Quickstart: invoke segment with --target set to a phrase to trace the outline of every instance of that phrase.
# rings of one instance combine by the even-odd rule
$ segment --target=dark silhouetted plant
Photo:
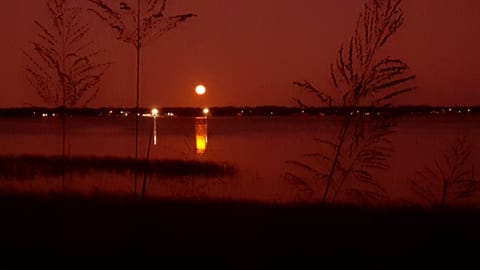
[[[91,10],[103,21],[109,25],[115,32],[118,40],[131,44],[136,50],[137,67],[136,74],[136,103],[135,146],[135,161],[134,192],[137,193],[138,155],[139,108],[140,104],[140,72],[141,52],[143,47],[176,27],[178,23],[183,22],[195,16],[194,14],[186,14],[169,16],[165,13],[167,0],[141,0],[119,1],[114,1],[114,4],[110,5],[101,0],[86,0],[95,6]]]
[[[457,137],[455,141],[443,155],[443,159],[434,161],[434,167],[427,167],[417,171],[414,178],[410,178],[409,182],[412,186],[416,194],[433,206],[438,206],[442,208],[455,202],[470,198],[480,192],[480,180],[475,180],[474,165],[470,161],[472,145],[469,143],[466,134],[465,136]]]
[[[48,0],[47,7],[50,20],[48,24],[43,24],[36,20],[34,22],[38,29],[37,39],[31,43],[31,47],[25,54],[28,61],[26,70],[28,80],[41,98],[48,104],[62,107],[62,168],[65,168],[66,130],[66,118],[67,108],[88,104],[97,94],[99,90],[98,84],[110,63],[95,63],[96,58],[100,55],[100,51],[91,49],[92,43],[86,40],[90,30],[90,26],[82,20],[82,8],[72,6],[67,0]],[[62,173],[62,190],[64,189],[65,173]]]
[[[364,5],[364,10],[359,16],[354,33],[348,42],[340,47],[336,61],[331,66],[331,78],[334,90],[326,92],[319,90],[309,81],[293,83],[315,96],[320,101],[326,104],[352,108],[351,114],[345,115],[339,128],[338,138],[333,141],[318,137],[316,141],[323,147],[318,151],[306,154],[306,158],[312,158],[317,161],[312,166],[310,161],[287,161],[295,167],[313,174],[311,177],[302,177],[296,172],[287,172],[287,178],[294,186],[298,187],[312,195],[321,194],[321,202],[334,201],[347,182],[351,188],[347,189],[348,193],[355,195],[362,199],[377,198],[382,195],[383,191],[380,185],[374,180],[374,170],[386,170],[392,150],[392,145],[388,138],[394,131],[395,122],[386,115],[369,115],[359,111],[357,107],[364,106],[389,107],[393,97],[409,92],[415,89],[408,84],[415,78],[407,65],[402,60],[390,57],[384,57],[380,55],[382,49],[403,24],[404,20],[402,9],[400,8],[401,0],[370,0]],[[301,107],[306,105],[300,100],[295,99]]]

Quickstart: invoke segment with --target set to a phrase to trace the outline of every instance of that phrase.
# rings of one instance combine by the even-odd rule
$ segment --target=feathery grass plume
[[[170,16],[166,14],[166,8],[167,0],[146,0],[114,1],[110,4],[101,0],[86,0],[94,6],[89,10],[94,13],[116,33],[118,40],[133,45],[136,50],[137,67],[136,74],[136,98],[135,151],[135,161],[134,166],[135,170],[134,183],[134,193],[137,194],[138,157],[139,114],[140,100],[140,73],[141,51],[142,48],[171,30],[177,27],[178,24],[186,21],[196,15],[190,13]]]
[[[433,206],[445,207],[456,202],[470,198],[480,192],[480,180],[475,180],[474,165],[470,164],[471,150],[472,146],[468,141],[467,134],[456,138],[454,143],[451,144],[448,150],[444,152],[443,159],[434,161],[434,167],[426,167],[415,172],[415,177],[408,179],[414,192],[421,198]]]
[[[90,26],[82,20],[82,9],[70,5],[67,0],[48,0],[47,7],[51,21],[47,25],[35,20],[34,22],[38,29],[37,39],[31,42],[31,49],[25,53],[28,63],[26,69],[28,81],[42,99],[48,104],[58,106],[71,107],[87,105],[99,92],[98,84],[110,63],[96,63],[95,59],[100,56],[101,51],[89,49],[94,45],[88,38]]]
[[[378,198],[383,190],[380,185],[375,182],[373,171],[386,169],[393,148],[387,137],[394,132],[395,122],[386,115],[365,117],[356,109],[362,106],[389,107],[393,98],[399,95],[409,92],[415,88],[409,84],[417,77],[412,74],[408,65],[399,59],[381,56],[380,51],[384,46],[403,24],[404,20],[403,12],[400,6],[402,0],[368,0],[357,21],[354,33],[348,42],[342,45],[338,51],[336,60],[331,66],[331,78],[334,89],[327,92],[317,89],[310,81],[294,82],[295,85],[314,95],[318,100],[330,106],[334,105],[352,109],[352,113],[345,115],[339,129],[338,138],[332,141],[320,137],[315,141],[323,147],[317,152],[307,154],[306,158],[313,158],[314,166],[308,161],[288,161],[288,163],[301,170],[314,173],[314,177],[308,181],[296,173],[287,173],[288,179],[293,184],[307,190],[311,193],[312,189],[304,188],[307,183],[315,182],[314,186],[320,187],[321,202],[335,201],[339,192],[345,189],[349,194],[354,194],[366,200],[370,198]],[[300,106],[306,106],[302,100],[295,99]],[[349,189],[344,188],[348,183]]]
[[[102,51],[91,49],[93,43],[87,40],[91,26],[82,19],[83,12],[81,8],[72,6],[67,0],[49,0],[46,4],[50,21],[44,24],[36,20],[34,22],[38,29],[37,39],[31,42],[31,47],[24,54],[28,62],[26,69],[27,78],[32,87],[36,90],[38,95],[48,104],[62,107],[62,147],[63,165],[65,157],[66,109],[80,105],[85,105],[95,98],[99,91],[99,82],[111,63],[99,63],[95,61],[100,55]],[[64,176],[61,183],[64,187]]]

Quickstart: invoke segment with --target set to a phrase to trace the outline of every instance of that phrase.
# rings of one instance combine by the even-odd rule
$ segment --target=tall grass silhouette
[[[393,150],[389,135],[394,132],[395,121],[386,114],[371,116],[361,113],[357,108],[362,106],[389,107],[394,97],[412,91],[411,83],[415,78],[408,65],[399,59],[381,55],[381,51],[403,24],[404,18],[400,0],[368,0],[359,17],[352,36],[338,51],[336,60],[331,66],[331,79],[334,90],[326,91],[319,90],[309,81],[294,82],[295,85],[303,89],[328,106],[338,106],[352,109],[351,113],[344,116],[336,139],[316,138],[320,150],[305,154],[305,160],[292,160],[286,162],[294,167],[285,175],[290,183],[311,196],[317,196],[323,202],[334,202],[342,191],[366,201],[380,198],[384,191],[374,176],[375,171],[388,169],[388,160]],[[295,99],[300,106],[307,106],[301,99]],[[307,171],[311,176],[304,176]]]
[[[91,26],[83,20],[83,9],[73,6],[71,2],[66,0],[49,0],[46,4],[50,21],[46,24],[33,20],[38,30],[37,38],[32,42],[29,50],[25,52],[28,63],[26,69],[27,79],[40,97],[48,104],[62,107],[62,163],[64,168],[66,149],[66,119],[67,109],[79,105],[87,105],[99,92],[99,83],[110,63],[96,62],[102,51],[92,49],[92,43],[88,38]],[[65,184],[65,171],[62,175],[62,191]]]
[[[135,114],[136,118],[135,125],[135,160],[134,193],[137,194],[137,177],[139,168],[138,159],[138,154],[140,93],[140,79],[141,53],[143,48],[150,43],[176,27],[179,23],[184,22],[197,15],[191,13],[171,16],[166,14],[166,10],[167,0],[134,0],[118,2],[114,1],[110,4],[101,0],[86,0],[94,6],[90,9],[117,34],[117,39],[133,46],[136,51],[136,107]]]
[[[428,166],[422,169],[416,171],[415,176],[408,179],[408,180],[416,194],[432,206],[437,206],[442,208],[472,197],[479,194],[480,190],[480,180],[475,179],[475,173],[474,166],[471,162],[472,145],[468,141],[467,134],[456,138],[445,151],[441,159],[435,160],[433,166]]]

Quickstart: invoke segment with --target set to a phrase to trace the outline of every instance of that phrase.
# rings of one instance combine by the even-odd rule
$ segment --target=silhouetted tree
[[[364,199],[379,197],[383,190],[373,177],[373,170],[382,170],[388,167],[387,161],[391,154],[392,146],[387,137],[393,132],[395,124],[393,120],[383,116],[367,116],[356,109],[360,106],[377,106],[388,107],[393,97],[414,90],[408,83],[414,79],[415,75],[411,74],[409,67],[400,59],[380,56],[380,51],[384,46],[403,24],[404,20],[402,9],[400,8],[401,0],[370,0],[364,5],[364,10],[359,16],[354,33],[348,42],[340,47],[336,61],[331,66],[331,79],[335,90],[325,92],[317,89],[313,84],[307,81],[293,82],[329,106],[333,104],[345,107],[352,108],[352,113],[345,116],[340,127],[339,135],[335,141],[320,139],[315,140],[326,148],[320,151],[304,155],[320,161],[314,165],[300,161],[288,161],[288,163],[313,173],[312,178],[301,177],[294,173],[287,173],[288,178],[291,183],[307,191],[311,194],[322,193],[321,199],[324,203],[329,200],[333,201],[346,182],[350,182],[350,186],[361,185],[347,190],[352,194]],[[301,107],[306,105],[300,100],[295,99]],[[333,198],[329,197],[333,188],[334,194]],[[333,97],[340,96],[340,102]]]
[[[136,74],[136,101],[135,148],[135,168],[134,191],[136,195],[137,186],[138,162],[138,144],[140,92],[140,74],[141,54],[142,48],[152,41],[157,39],[170,30],[174,29],[178,23],[183,22],[195,16],[194,14],[186,14],[169,16],[165,13],[167,0],[145,0],[115,1],[115,3],[110,5],[101,0],[86,0],[93,4],[95,8],[91,9],[99,18],[110,26],[115,31],[118,40],[131,44],[136,50],[137,67]]]
[[[480,180],[475,180],[474,165],[469,163],[472,151],[472,145],[468,143],[467,136],[456,137],[456,140],[444,154],[442,160],[436,160],[433,167],[426,167],[416,172],[416,177],[409,179],[409,181],[417,195],[432,205],[443,208],[453,202],[472,197],[480,192]]]
[[[90,30],[90,25],[82,21],[82,9],[71,5],[67,0],[49,0],[46,4],[50,21],[46,25],[36,20],[34,22],[38,29],[37,39],[31,43],[30,51],[25,52],[28,62],[26,70],[28,81],[46,103],[57,106],[61,106],[62,110],[62,191],[65,183],[66,115],[67,108],[76,106],[80,104],[85,105],[95,98],[99,90],[98,84],[110,63],[96,63],[95,58],[99,56],[100,51],[90,49],[93,43],[85,40]]]

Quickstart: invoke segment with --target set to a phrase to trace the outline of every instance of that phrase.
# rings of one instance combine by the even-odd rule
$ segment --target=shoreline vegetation
[[[453,106],[449,107],[437,106],[409,106],[387,107],[299,107],[275,106],[248,106],[236,107],[232,106],[220,107],[209,107],[209,114],[216,116],[284,116],[307,115],[319,115],[323,116],[336,115],[362,114],[371,115],[387,114],[391,116],[426,115],[454,115],[458,114],[469,115],[476,115],[480,114],[480,105],[476,106]],[[102,107],[98,108],[66,108],[67,115],[74,116],[106,117],[119,116],[123,117],[128,116],[134,117],[135,108]],[[0,117],[42,117],[60,115],[63,113],[63,107],[33,107],[4,108],[0,108]],[[159,108],[160,112],[159,117],[184,116],[196,116],[203,115],[203,108],[193,107],[165,107]],[[144,116],[149,116],[152,108],[140,108],[139,113]]]
[[[0,155],[0,179],[7,180],[32,179],[38,177],[62,177],[62,156],[22,155]],[[148,160],[148,176],[165,176],[169,177],[186,176],[219,177],[230,176],[236,174],[236,169],[234,165],[224,162],[201,161],[195,160],[181,160],[167,159],[155,160]],[[121,174],[134,174],[133,164],[135,164],[133,158],[111,157],[83,156],[72,156],[65,159],[65,168],[68,173],[83,176],[103,172]],[[145,166],[147,160],[138,160],[139,166]]]
[[[473,205],[458,207],[449,204],[449,194],[456,195],[455,199],[473,198],[480,189],[469,160],[472,147],[464,136],[444,155],[445,165],[435,160],[435,167],[419,171],[419,179],[428,181],[411,180],[419,194],[433,202],[431,207],[389,204],[339,203],[336,194],[352,194],[365,201],[383,197],[384,188],[377,182],[375,171],[387,170],[394,150],[390,138],[396,125],[390,118],[436,115],[440,117],[479,117],[480,106],[394,106],[393,98],[416,90],[416,75],[402,59],[381,55],[381,50],[404,23],[405,19],[400,0],[368,1],[359,16],[352,36],[341,45],[330,68],[332,87],[325,92],[316,89],[310,81],[292,82],[312,95],[313,99],[291,98],[299,104],[295,107],[282,106],[170,107],[153,108],[140,106],[142,49],[149,43],[197,14],[165,15],[166,1],[138,1],[132,5],[122,2],[110,6],[102,0],[88,0],[93,7],[88,8],[116,32],[118,40],[133,45],[136,53],[136,106],[125,108],[111,107],[85,108],[101,89],[97,86],[111,63],[97,64],[93,59],[98,53],[84,52],[89,25],[81,22],[82,6],[69,6],[65,0],[46,1],[52,24],[35,23],[39,28],[38,40],[31,43],[33,51],[25,53],[30,65],[26,69],[33,87],[49,107],[38,107],[26,102],[20,108],[0,108],[0,118],[24,119],[49,117],[62,120],[62,153],[56,156],[0,155],[0,182],[7,183],[7,189],[0,188],[0,268],[8,268],[11,259],[15,269],[23,264],[45,262],[67,268],[73,264],[60,262],[59,257],[71,258],[73,263],[85,262],[85,257],[133,259],[140,264],[150,257],[230,256],[239,257],[231,266],[250,256],[279,256],[324,257],[336,263],[366,263],[370,266],[377,264],[382,256],[399,258],[386,264],[408,263],[410,268],[419,258],[432,264],[441,263],[458,255],[463,260],[456,261],[457,265],[476,258],[477,249],[473,248],[480,240],[480,208]],[[146,160],[139,159],[139,117],[216,117],[337,116],[343,120],[334,132],[338,139],[316,138],[311,151],[303,154],[307,161],[294,157],[286,163],[295,167],[289,180],[292,184],[320,198],[319,202],[282,204],[278,201],[268,202],[178,196],[155,198],[146,196],[148,175],[175,177],[192,176],[191,191],[195,195],[195,177],[219,178],[237,174],[237,168],[232,164],[193,160],[150,160],[151,137],[148,142]],[[135,157],[67,156],[67,119],[73,116],[135,119]],[[120,195],[102,191],[87,195],[68,191],[65,187],[67,175],[87,176],[103,172],[126,175],[133,180],[133,193]],[[61,189],[42,194],[30,192],[8,191],[9,182],[43,178],[61,178]],[[207,126],[204,120],[202,126],[195,124],[195,134],[204,148],[207,142]],[[436,190],[441,190],[440,203],[436,206]],[[321,107],[304,105],[311,102],[328,105]],[[256,155],[253,161],[262,163],[262,155]],[[314,260],[320,266],[326,260]],[[250,181],[261,180],[256,174]]]

